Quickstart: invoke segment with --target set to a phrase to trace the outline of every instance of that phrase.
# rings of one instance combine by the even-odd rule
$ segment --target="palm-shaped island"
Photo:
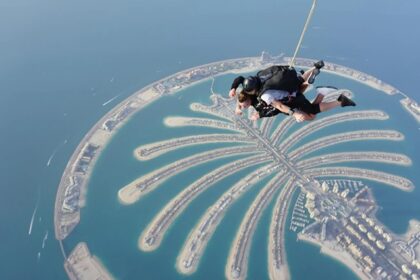
[[[191,104],[190,109],[209,117],[166,117],[165,124],[170,127],[197,126],[220,129],[221,133],[190,135],[140,146],[134,152],[137,160],[146,161],[164,154],[172,150],[194,145],[203,145],[211,143],[226,143],[227,147],[213,148],[176,161],[141,177],[120,189],[118,195],[122,204],[132,204],[161,185],[166,180],[180,172],[188,172],[189,168],[220,158],[237,156],[226,164],[215,169],[188,185],[161,209],[139,236],[138,245],[142,251],[151,251],[157,249],[169,228],[195,198],[228,176],[250,167],[254,167],[254,171],[241,179],[227,189],[214,204],[209,206],[190,232],[176,261],[176,267],[180,273],[190,274],[196,271],[208,243],[229,208],[240,197],[262,180],[268,179],[268,183],[261,189],[248,209],[236,233],[226,264],[226,277],[230,279],[246,279],[249,253],[254,232],[262,213],[272,199],[276,199],[274,210],[271,217],[268,256],[268,268],[271,279],[289,279],[284,240],[288,211],[294,191],[300,189],[311,202],[306,207],[316,224],[328,224],[325,219],[343,221],[333,224],[332,234],[326,235],[318,235],[309,229],[317,227],[309,225],[301,233],[303,239],[305,232],[312,232],[305,238],[321,245],[330,239],[330,247],[345,253],[348,246],[340,246],[338,236],[346,228],[347,220],[359,213],[365,204],[357,204],[358,199],[366,200],[364,192],[369,192],[367,188],[362,188],[350,198],[348,191],[340,191],[328,192],[328,185],[325,181],[322,185],[316,180],[333,177],[371,180],[410,192],[414,187],[411,181],[400,176],[375,170],[341,166],[343,162],[378,162],[397,165],[411,165],[411,160],[403,154],[375,151],[345,151],[308,157],[311,152],[349,141],[402,141],[405,135],[395,130],[353,130],[315,139],[311,139],[311,134],[330,126],[345,122],[361,122],[365,120],[383,121],[388,119],[388,115],[382,111],[370,110],[340,112],[308,123],[290,132],[296,122],[291,118],[286,118],[279,122],[274,118],[267,118],[259,121],[257,125],[246,118],[234,114],[235,101],[227,99],[213,92],[211,97],[213,103],[210,107],[196,103]],[[342,205],[346,210],[335,214],[326,207],[314,207],[316,196],[318,200],[327,199]],[[342,93],[352,95],[349,90],[339,90],[325,97],[331,99]],[[374,215],[373,198],[370,198],[370,208],[364,209]],[[305,138],[311,141],[297,147],[297,142]],[[359,276],[368,278],[369,273],[360,273]],[[354,256],[353,261],[357,266],[358,260]]]
[[[234,114],[234,101],[215,93],[212,85],[211,104],[191,103],[192,116],[166,116],[164,123],[170,130],[185,127],[201,127],[202,134],[194,132],[158,142],[143,144],[135,149],[134,156],[143,163],[160,156],[167,164],[141,176],[125,186],[117,185],[119,202],[126,205],[135,203],[177,174],[187,174],[191,180],[187,184],[178,179],[179,191],[138,233],[138,247],[145,252],[154,251],[159,247],[173,224],[193,202],[201,201],[209,188],[221,187],[218,198],[204,206],[207,210],[191,221],[192,227],[174,261],[178,272],[185,275],[193,274],[198,269],[209,243],[231,206],[248,192],[256,193],[254,201],[246,205],[246,213],[240,220],[225,265],[225,274],[228,279],[243,279],[247,277],[248,261],[257,225],[269,229],[267,255],[268,276],[272,279],[289,279],[290,275],[285,246],[286,229],[297,232],[297,238],[320,246],[322,251],[341,261],[363,279],[394,279],[408,277],[419,280],[420,270],[420,223],[412,220],[406,235],[395,235],[376,219],[377,204],[365,181],[375,182],[381,187],[387,185],[405,191],[411,191],[415,185],[409,180],[396,174],[400,172],[381,167],[398,165],[403,168],[413,163],[406,155],[376,149],[376,144],[405,140],[400,131],[377,129],[390,118],[386,112],[375,110],[347,110],[330,112],[311,122],[297,124],[292,118],[267,118],[254,122]],[[274,57],[264,53],[260,56],[220,61],[184,70],[156,82],[136,92],[110,111],[87,133],[74,152],[65,169],[57,191],[54,220],[56,237],[60,242],[67,274],[73,279],[81,279],[95,273],[105,279],[113,279],[111,275],[90,252],[87,243],[80,241],[68,256],[63,242],[79,224],[93,167],[110,140],[134,114],[160,98],[172,95],[195,84],[227,74],[250,73],[274,64],[288,64],[291,59],[282,55]],[[326,63],[323,71],[357,81],[386,94],[404,97],[400,100],[401,106],[419,122],[420,118],[419,105],[394,87],[368,74],[338,64]],[[273,206],[269,224],[258,223],[268,206]],[[299,67],[310,68],[315,60],[297,58],[296,62]],[[339,90],[326,96],[324,100],[335,99],[342,93],[351,97],[352,91]],[[170,151],[190,151],[173,162]],[[206,173],[199,176],[192,173],[194,167],[203,167]]]

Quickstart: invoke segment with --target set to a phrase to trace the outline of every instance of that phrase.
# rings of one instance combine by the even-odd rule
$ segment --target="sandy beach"
[[[370,279],[362,270],[362,269],[357,263],[347,252],[334,250],[329,247],[325,245],[320,246],[320,244],[314,240],[307,237],[307,236],[300,234],[298,234],[298,239],[315,245],[319,247],[321,247],[321,253],[322,253],[331,257],[339,261],[345,265],[350,269],[361,279],[365,280],[369,280]]]
[[[113,280],[114,278],[106,269],[105,267],[97,257],[91,255],[88,248],[86,243],[82,242],[75,247],[65,262],[64,265],[67,274],[71,280],[87,280],[96,279],[109,280]]]

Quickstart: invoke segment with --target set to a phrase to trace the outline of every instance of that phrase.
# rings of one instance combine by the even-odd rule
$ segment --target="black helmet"
[[[246,92],[251,92],[254,90],[259,90],[260,86],[261,86],[261,82],[259,78],[255,76],[250,76],[246,78],[243,83],[243,90]]]

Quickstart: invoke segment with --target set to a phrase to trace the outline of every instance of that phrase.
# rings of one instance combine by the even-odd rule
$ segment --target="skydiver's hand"
[[[293,112],[293,116],[297,122],[301,122],[305,120],[305,114],[302,113],[298,111],[297,110],[294,114]]]
[[[238,108],[235,109],[235,114],[238,115],[242,115],[242,111]]]
[[[231,98],[235,97],[236,95],[236,88],[235,90],[234,88],[230,90],[229,95]]]
[[[254,114],[253,112],[250,118],[252,121],[255,121],[259,119],[260,117],[258,112],[254,112]]]

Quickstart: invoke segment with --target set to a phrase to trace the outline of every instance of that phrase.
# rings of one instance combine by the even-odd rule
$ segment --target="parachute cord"
[[[314,10],[316,5],[316,1],[318,0],[313,0],[312,6],[309,13],[305,23],[304,27],[297,45],[292,59],[289,64],[290,67],[293,67],[296,56],[299,50],[308,26]]]

